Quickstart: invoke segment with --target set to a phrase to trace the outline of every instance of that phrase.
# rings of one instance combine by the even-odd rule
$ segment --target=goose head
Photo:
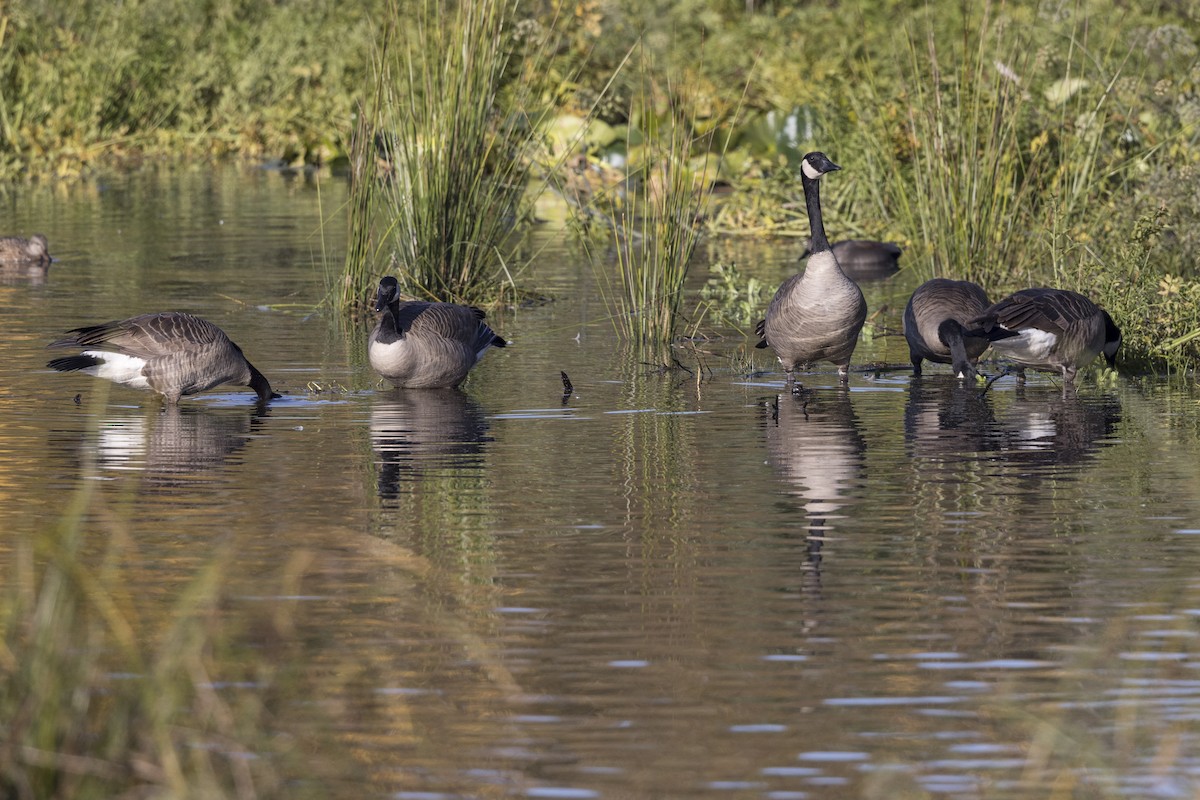
[[[48,240],[43,234],[34,234],[29,240],[27,246],[27,252],[28,256],[34,259],[44,259],[49,257],[48,250]]]
[[[379,312],[398,299],[399,293],[399,287],[397,279],[391,276],[387,276],[381,279],[378,289],[375,307],[375,311]]]
[[[1109,367],[1115,367],[1115,360],[1117,352],[1121,345],[1122,341],[1122,336],[1121,332],[1107,311],[1101,311],[1105,324],[1105,340],[1102,352]]]
[[[842,169],[841,167],[833,162],[823,153],[818,151],[814,151],[807,154],[803,157],[801,165],[802,172],[804,176],[811,180],[818,180],[825,174],[829,172]]]

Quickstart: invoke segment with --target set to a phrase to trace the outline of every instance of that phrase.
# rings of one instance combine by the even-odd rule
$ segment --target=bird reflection
[[[150,485],[169,486],[182,484],[184,477],[221,467],[244,446],[267,413],[265,409],[217,411],[196,406],[180,407],[167,406],[138,416],[110,416],[100,420],[94,455],[97,467],[102,470],[143,472]]]
[[[954,462],[978,458],[980,454],[1000,449],[1003,445],[1003,437],[999,435],[990,397],[972,383],[965,384],[957,377],[942,375],[916,376],[909,384],[904,421],[905,438],[911,458]]]
[[[43,263],[35,261],[19,262],[11,262],[0,260],[0,284],[26,284],[36,286],[45,284],[49,270],[49,263]]]
[[[840,517],[838,512],[850,501],[850,492],[860,481],[864,465],[865,440],[860,434],[849,391],[842,389],[827,393],[807,392],[779,395],[765,404],[769,411],[766,426],[768,460],[780,476],[792,487],[791,493],[802,501],[807,524],[808,560],[813,569],[819,566],[821,545],[826,531],[833,529],[829,522]]]
[[[1043,390],[1020,387],[1010,393],[983,393],[976,387],[938,376],[917,378],[911,382],[905,412],[905,435],[911,459],[922,461],[921,474],[926,481],[937,479],[936,462],[948,465],[943,477],[954,482],[963,480],[962,461],[987,461],[990,475],[1008,473],[1018,477],[1030,473],[1030,468],[1061,467],[1077,464],[1096,451],[1113,432],[1121,417],[1120,401],[1114,396],[1083,397],[1074,392],[1065,394],[1051,388]]]
[[[371,411],[370,432],[372,447],[379,465],[378,493],[381,498],[393,499],[400,495],[402,481],[415,479],[422,475],[468,468],[481,469],[485,442],[492,441],[487,435],[489,426],[481,407],[458,389],[414,390],[398,389],[391,393],[378,395]]]
[[[998,414],[998,420],[1005,432],[1005,459],[1017,467],[1068,467],[1088,461],[1102,445],[1108,443],[1122,416],[1120,400],[1114,395],[1081,396],[1074,392],[1064,394],[1054,388],[1043,391],[1020,387],[1014,394],[1014,402]]]

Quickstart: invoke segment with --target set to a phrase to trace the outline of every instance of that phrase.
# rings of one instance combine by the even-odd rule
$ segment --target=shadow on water
[[[764,425],[769,463],[790,487],[789,493],[800,500],[805,520],[808,564],[815,572],[819,566],[822,546],[829,531],[836,529],[836,520],[844,518],[839,512],[853,500],[853,491],[862,481],[866,446],[849,390],[839,388],[825,391],[806,390],[795,394],[780,394],[766,400]]]
[[[370,414],[370,438],[378,469],[377,482],[378,496],[385,500],[395,500],[405,490],[404,483],[424,478],[483,471],[484,445],[492,439],[488,436],[489,424],[480,405],[458,389],[428,390],[397,390],[376,396]]]

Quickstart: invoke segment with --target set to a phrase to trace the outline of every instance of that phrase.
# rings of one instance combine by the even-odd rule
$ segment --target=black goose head
[[[1105,323],[1105,341],[1102,352],[1109,367],[1115,367],[1115,363],[1116,355],[1122,343],[1122,335],[1120,330],[1112,318],[1107,311],[1102,310],[1101,313]]]
[[[842,169],[841,167],[833,162],[823,153],[818,151],[814,151],[807,154],[802,158],[801,169],[803,175],[810,180],[818,180],[825,174],[829,172]]]
[[[392,276],[387,276],[381,279],[378,289],[375,307],[376,312],[381,311],[393,302],[397,300],[399,295],[399,287],[397,279]]]

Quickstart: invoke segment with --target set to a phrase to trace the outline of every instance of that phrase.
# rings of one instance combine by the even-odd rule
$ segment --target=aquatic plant
[[[631,123],[639,128],[641,145],[626,155],[624,191],[605,194],[600,205],[611,227],[616,274],[604,274],[604,298],[619,333],[634,346],[660,350],[654,359],[669,363],[661,348],[671,343],[677,332],[684,289],[692,255],[702,234],[702,220],[709,206],[716,157],[709,153],[710,136],[698,133],[693,109],[677,86],[659,84],[642,61],[643,88],[630,112]]]
[[[366,226],[361,219],[373,217],[379,228],[374,258],[347,260],[345,300],[366,298],[381,272],[396,273],[405,292],[424,299],[476,303],[495,300],[504,286],[513,287],[513,276],[506,259],[511,239],[523,216],[535,153],[542,144],[538,126],[545,104],[540,93],[544,83],[545,31],[535,24],[518,25],[511,0],[456,4],[433,0],[423,0],[411,8],[392,7],[389,31],[377,52],[372,145],[383,183],[376,192],[357,196],[351,210],[352,253],[361,253]]]

